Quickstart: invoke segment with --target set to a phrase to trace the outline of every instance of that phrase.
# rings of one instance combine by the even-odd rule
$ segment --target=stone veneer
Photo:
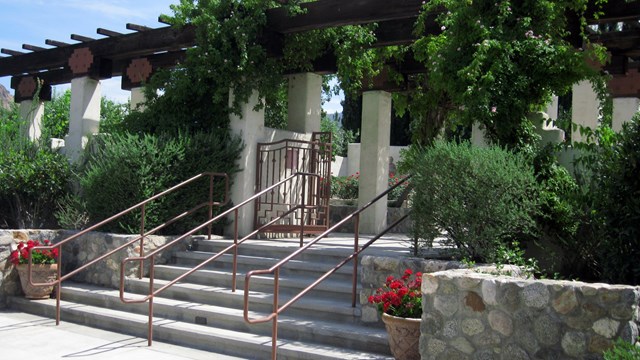
[[[602,353],[618,338],[634,343],[638,336],[640,287],[551,280],[532,280],[487,274],[466,269],[443,271],[424,274],[422,287],[423,297],[423,313],[421,329],[420,350],[422,359],[602,359]]]
[[[78,232],[59,230],[0,230],[0,309],[6,305],[6,297],[21,293],[17,272],[8,259],[11,250],[21,241],[29,239],[41,241],[47,239],[56,243]],[[123,235],[94,232],[90,232],[62,247],[62,272],[66,273],[131,240],[138,235]],[[104,260],[97,263],[73,277],[73,281],[83,282],[115,288],[119,288],[120,264],[124,258],[138,256],[138,251],[139,242],[138,242]],[[155,236],[148,236],[145,241],[144,250],[146,254],[174,238],[175,237]],[[174,252],[185,248],[188,239],[164,252],[161,257],[156,259],[156,263],[166,263],[170,260]],[[126,276],[135,276],[137,272],[137,265],[133,264],[127,268]]]

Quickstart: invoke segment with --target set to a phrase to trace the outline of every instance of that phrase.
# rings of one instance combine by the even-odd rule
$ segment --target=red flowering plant
[[[376,304],[380,312],[397,317],[412,318],[420,318],[422,315],[422,295],[421,288],[422,272],[413,273],[412,269],[406,269],[401,278],[388,277],[384,286],[376,290],[375,294],[368,298],[368,302],[372,304]]]
[[[12,251],[10,255],[10,260],[14,265],[27,264],[30,250],[39,246],[50,246],[51,244],[49,240],[44,240],[42,245],[38,241],[28,240],[26,243],[21,241],[18,245],[16,250]],[[32,264],[55,264],[58,257],[58,248],[51,249],[53,250],[37,249],[31,251],[32,260]]]

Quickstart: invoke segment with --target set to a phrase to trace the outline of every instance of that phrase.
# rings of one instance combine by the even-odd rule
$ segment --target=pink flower
[[[491,112],[494,113],[498,112],[497,111],[497,107],[495,106],[494,106],[491,108]]]

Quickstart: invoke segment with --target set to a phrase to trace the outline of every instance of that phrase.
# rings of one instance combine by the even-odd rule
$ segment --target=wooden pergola
[[[52,85],[68,83],[74,78],[88,76],[97,80],[122,76],[122,89],[140,87],[158,69],[174,66],[185,57],[186,49],[195,45],[196,38],[194,26],[150,28],[128,23],[126,28],[134,32],[122,33],[101,28],[97,28],[98,39],[72,34],[73,44],[49,39],[44,42],[49,48],[26,44],[22,45],[23,51],[0,49],[1,53],[9,56],[0,57],[0,76],[12,76],[11,86],[15,91],[15,101],[19,102],[33,98],[37,87],[36,79],[42,82],[40,98],[44,100],[50,99]],[[273,57],[282,54],[283,38],[286,34],[338,26],[377,23],[375,46],[379,47],[412,43],[415,39],[413,28],[422,4],[422,0],[395,0],[392,7],[385,0],[319,0],[303,4],[307,12],[290,18],[283,8],[275,8],[267,11],[267,31],[261,40]],[[616,76],[610,85],[615,96],[640,96],[640,85],[638,71],[640,60],[640,2],[626,2],[618,0],[609,2],[604,8],[603,15],[589,20],[590,24],[604,25],[590,34],[591,39],[606,46],[611,54],[611,61],[604,70]],[[314,62],[314,71],[320,73],[336,72],[335,59],[329,54]],[[425,71],[424,67],[409,57],[399,64],[394,64],[401,74],[410,74]],[[397,85],[379,79],[375,83],[376,89],[396,91]],[[426,31],[431,34],[440,32],[433,13]],[[573,39],[575,47],[581,46],[580,39]]]

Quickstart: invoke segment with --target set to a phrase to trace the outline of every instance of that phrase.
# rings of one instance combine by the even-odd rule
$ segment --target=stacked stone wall
[[[21,293],[18,275],[8,258],[11,251],[21,241],[25,241],[29,239],[41,241],[48,239],[55,244],[78,232],[59,230],[0,230],[0,308],[6,305],[7,296],[17,295]],[[94,232],[90,232],[64,245],[62,251],[62,267],[63,275],[120,246],[137,237],[137,235],[124,235]],[[119,287],[121,261],[126,258],[139,256],[139,241],[105,259],[96,263],[73,277],[71,280],[115,288]],[[176,237],[156,236],[147,236],[144,243],[144,253],[148,253],[174,239]],[[161,253],[159,257],[155,259],[156,263],[168,263],[176,251],[184,250],[190,239],[186,239],[178,244]],[[138,272],[138,264],[134,262],[126,270],[125,276],[136,276]],[[148,261],[144,272],[148,271]]]
[[[422,359],[602,359],[602,353],[618,338],[634,343],[638,336],[640,287],[564,281],[540,280],[529,280],[476,272],[471,270],[450,270],[423,275],[423,313],[420,344]]]

